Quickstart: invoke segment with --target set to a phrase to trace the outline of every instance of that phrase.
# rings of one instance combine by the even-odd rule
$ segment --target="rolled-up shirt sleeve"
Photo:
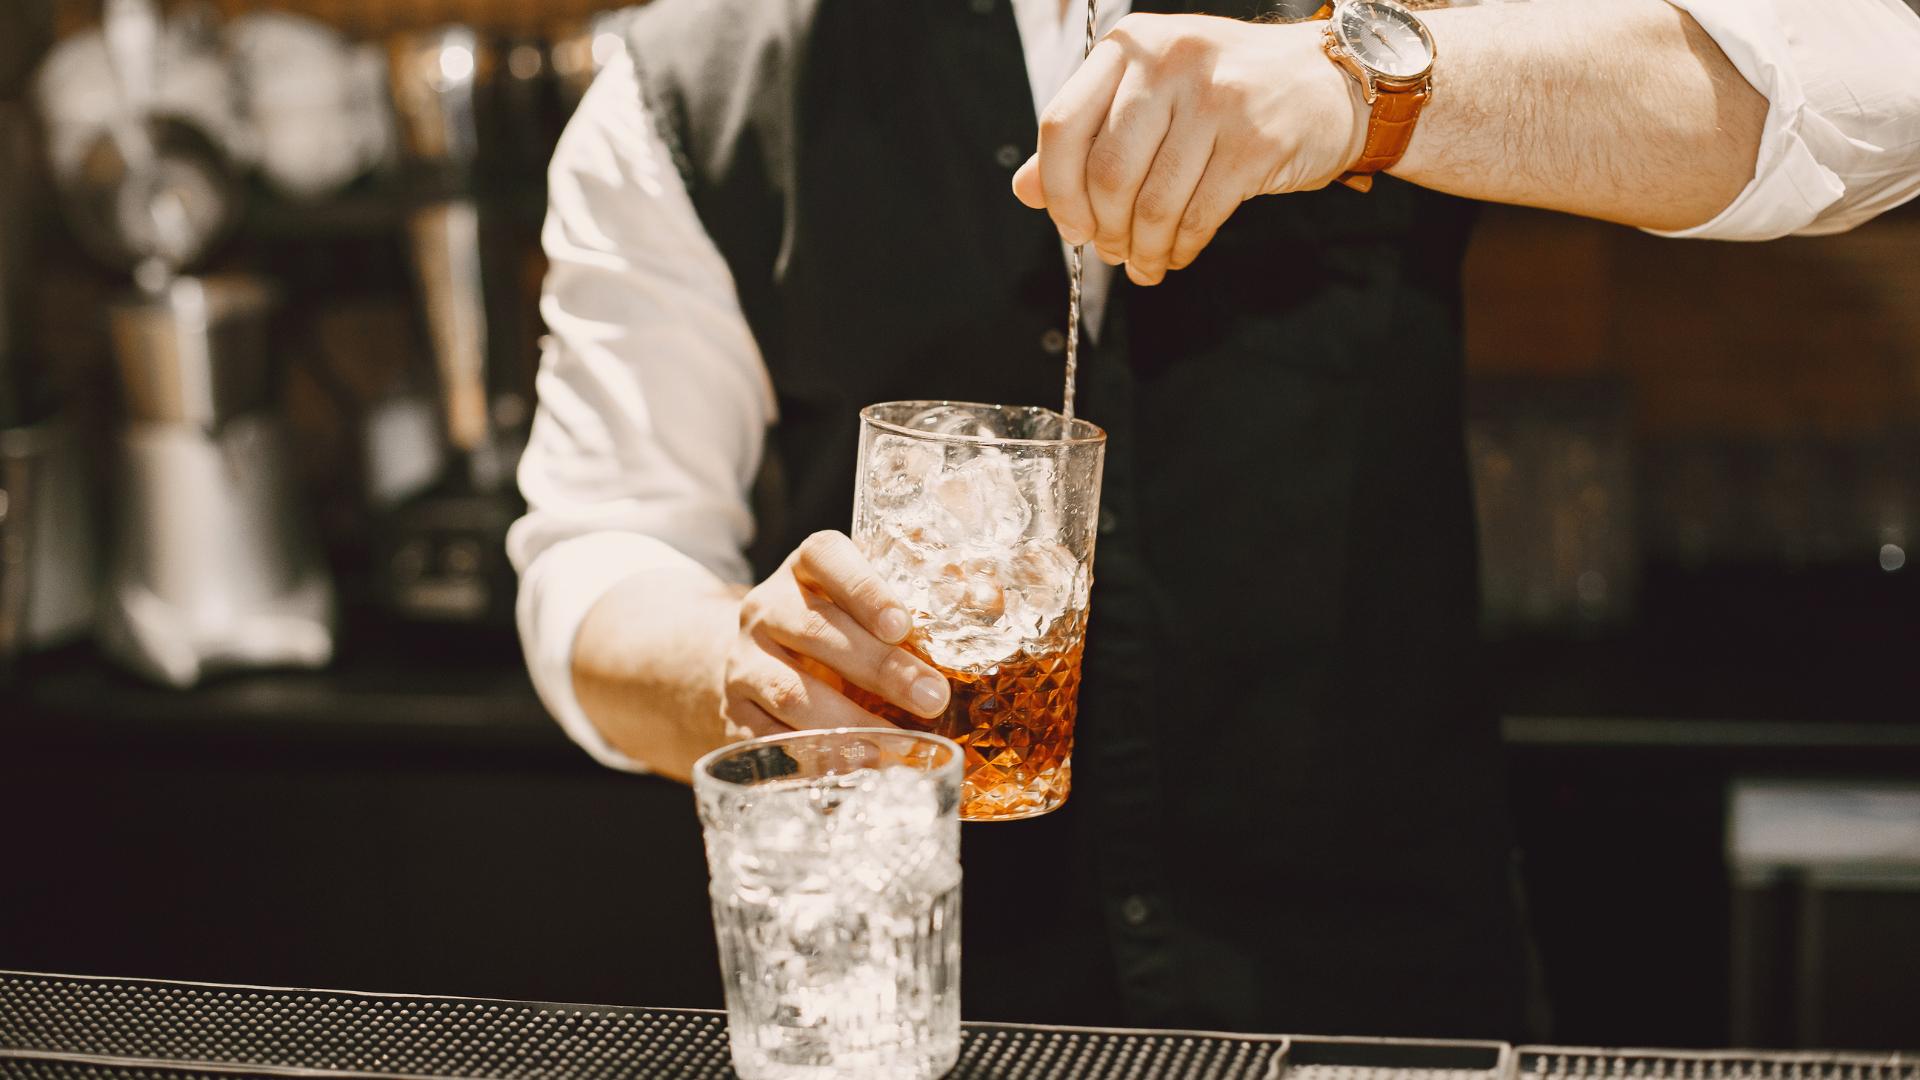
[[[1790,235],[1817,235],[1845,231],[1920,193],[1920,17],[1902,0],[1668,0],[1688,13],[1714,40],[1739,72],[1769,103],[1754,176],[1741,193],[1714,219],[1686,230],[1655,233],[1662,236],[1735,240],[1764,240]]]
[[[517,477],[530,509],[508,534],[509,555],[521,575],[516,619],[532,679],[544,703],[571,737],[603,764],[639,772],[645,767],[612,747],[583,712],[574,693],[571,666],[574,637],[589,611],[615,584],[646,571],[668,571],[746,583],[750,573],[743,552],[754,530],[748,495],[775,410],[765,365],[738,303],[729,269],[702,225],[641,100],[631,62],[618,56],[594,82],[558,146],[550,171],[550,204],[542,241],[550,263],[541,306],[549,332],[537,382],[539,406]]]

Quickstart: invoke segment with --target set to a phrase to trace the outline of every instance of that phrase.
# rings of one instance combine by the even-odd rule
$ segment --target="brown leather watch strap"
[[[1379,89],[1372,111],[1366,139],[1359,159],[1350,171],[1354,173],[1370,173],[1385,170],[1398,162],[1409,146],[1419,117],[1430,96],[1430,88],[1424,85],[1416,88],[1401,90]]]

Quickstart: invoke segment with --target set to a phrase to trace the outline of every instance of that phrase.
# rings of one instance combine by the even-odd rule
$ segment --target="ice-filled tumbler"
[[[710,893],[720,953],[733,1066],[743,1080],[795,1080],[830,1076],[850,1080],[940,1077],[953,1066],[959,1053],[960,883],[957,812],[962,754],[950,740],[924,733],[875,728],[787,733],[745,741],[708,754],[695,765],[694,784],[710,869]]]

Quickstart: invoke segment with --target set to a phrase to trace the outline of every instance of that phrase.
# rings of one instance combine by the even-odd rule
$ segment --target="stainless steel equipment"
[[[163,20],[154,0],[106,0],[102,34],[120,101],[111,122],[92,141],[78,166],[60,176],[62,195],[77,233],[98,259],[136,271],[144,287],[157,288],[169,277],[197,263],[236,221],[240,202],[234,168],[211,136],[182,117],[164,114],[159,106]]]
[[[246,278],[179,278],[158,293],[127,299],[112,310],[112,327],[129,419],[121,440],[119,518],[116,525],[101,632],[103,645],[129,668],[167,685],[190,686],[210,670],[231,667],[321,666],[332,657],[333,589],[323,561],[303,526],[282,431],[272,412],[264,329],[274,298],[265,286]]]
[[[484,134],[493,127],[483,106],[492,93],[493,52],[470,27],[451,26],[395,38],[390,45],[390,84],[416,204],[408,219],[408,237],[435,368],[443,435],[451,452],[448,471],[430,492],[391,510],[382,521],[376,552],[387,605],[403,616],[434,621],[496,621],[509,618],[515,584],[504,554],[505,531],[521,508],[511,480],[529,410],[513,363],[503,363],[488,292],[512,276],[494,263],[483,159]]]
[[[179,119],[152,116],[124,126],[122,130],[140,133],[136,142],[102,136],[91,147],[80,170],[60,190],[75,230],[92,255],[114,267],[137,270],[143,283],[163,284],[167,276],[197,264],[237,220],[238,196],[230,168],[211,140],[202,132]]]
[[[178,280],[157,297],[130,300],[113,308],[111,328],[124,399],[131,418],[141,422],[190,426],[213,432],[232,419],[265,409],[270,404],[271,385],[265,360],[267,317],[275,299],[263,282],[242,277]]]
[[[415,210],[408,223],[416,270],[426,306],[426,317],[437,370],[447,437],[454,450],[466,454],[485,453],[493,436],[489,413],[486,352],[489,342],[482,271],[480,213],[473,199],[433,203]]]
[[[482,257],[481,211],[473,191],[480,146],[476,88],[484,73],[492,68],[491,56],[472,29],[457,26],[400,37],[391,45],[391,86],[407,153],[425,198],[410,216],[408,231],[440,385],[447,438],[456,450],[468,454],[484,453],[492,435],[488,401],[486,283]]]

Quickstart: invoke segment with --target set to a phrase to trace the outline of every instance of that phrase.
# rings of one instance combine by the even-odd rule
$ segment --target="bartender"
[[[1071,801],[1039,821],[965,829],[965,1007],[972,1018],[1265,1030],[1510,1037],[1527,1033],[1528,966],[1514,890],[1498,734],[1478,672],[1474,530],[1463,441],[1460,267],[1477,198],[1547,207],[1684,237],[1752,239],[1843,230],[1914,194],[1920,178],[1920,20],[1898,0],[1540,0],[1440,10],[1341,0],[1325,18],[1280,22],[1246,1],[1199,4],[1210,15],[1144,13],[1180,6],[1101,0],[1098,47],[1083,67],[1081,0],[655,0],[586,97],[552,161],[541,405],[519,476],[531,510],[512,532],[521,632],[537,688],[568,733],[605,765],[685,779],[696,756],[740,735],[871,722],[815,664],[927,717],[941,711],[946,685],[900,646],[909,621],[848,539],[858,408],[903,397],[1053,404],[1060,401],[1067,287],[1062,241],[1090,243],[1078,409],[1111,435]],[[608,857],[643,857],[647,837],[607,836]]]

